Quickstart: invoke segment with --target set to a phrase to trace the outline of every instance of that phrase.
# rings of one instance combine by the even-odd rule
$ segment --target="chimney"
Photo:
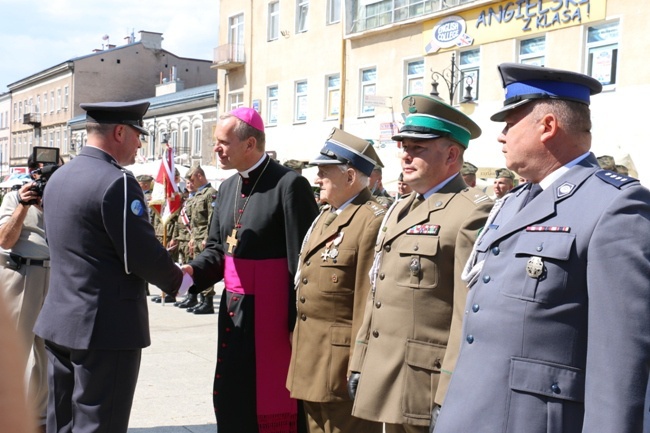
[[[163,41],[162,33],[151,32],[142,30],[139,31],[140,37],[140,41],[145,48],[161,50],[162,48],[162,39]]]

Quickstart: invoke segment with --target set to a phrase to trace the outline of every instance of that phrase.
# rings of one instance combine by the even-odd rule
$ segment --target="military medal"
[[[344,234],[344,232],[340,232],[337,236],[333,241],[332,243],[333,247],[329,251],[329,257],[333,259],[334,259],[339,255],[338,250],[336,247],[340,245],[342,241]]]
[[[532,256],[528,261],[526,266],[526,270],[529,277],[536,279],[542,274],[544,268],[544,264],[542,258],[537,256]]]

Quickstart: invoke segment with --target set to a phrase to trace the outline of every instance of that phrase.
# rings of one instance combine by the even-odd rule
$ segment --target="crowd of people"
[[[22,413],[46,432],[126,432],[143,348],[150,344],[146,303],[149,282],[164,291],[151,301],[172,304],[195,314],[214,314],[215,283],[225,282],[218,310],[217,360],[213,380],[214,411],[219,433],[314,433],[603,432],[642,433],[649,406],[645,399],[650,371],[650,240],[650,192],[610,157],[592,154],[590,99],[603,89],[596,79],[570,71],[508,63],[498,66],[507,98],[491,120],[505,125],[498,137],[507,166],[496,170],[492,191],[476,186],[478,168],[463,157],[468,147],[482,132],[478,123],[438,98],[410,94],[403,98],[404,124],[393,139],[402,143],[396,196],[387,193],[382,182],[383,164],[370,141],[334,127],[308,165],[315,167],[316,200],[310,182],[301,175],[302,161],[282,165],[265,153],[265,125],[255,109],[241,107],[221,116],[214,132],[214,150],[221,167],[239,172],[213,189],[199,165],[188,170],[181,210],[166,220],[149,205],[152,176],[135,177],[121,167],[132,163],[138,150],[147,103],[81,104],[87,115],[88,147],[51,177],[42,199],[28,184],[5,198],[0,209],[1,296],[25,345],[13,369],[24,369],[30,352],[29,406]],[[32,428],[17,421],[16,432]]]

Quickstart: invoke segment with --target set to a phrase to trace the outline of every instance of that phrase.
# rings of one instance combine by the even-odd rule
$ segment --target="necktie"
[[[528,194],[522,206],[522,208],[524,207],[532,200],[543,191],[542,187],[538,184],[531,184]]]
[[[412,211],[420,205],[424,200],[424,196],[420,194],[417,194],[415,199],[411,205],[410,210],[411,211]]]
[[[324,232],[327,228],[337,216],[337,214],[335,211],[331,211],[326,214],[323,226],[321,232]]]

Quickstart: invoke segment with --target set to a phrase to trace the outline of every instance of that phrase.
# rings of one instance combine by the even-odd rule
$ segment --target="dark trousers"
[[[47,433],[126,433],[141,360],[141,349],[127,350],[83,350],[71,349],[46,341],[46,348],[49,360],[48,371],[49,394],[48,398]]]

